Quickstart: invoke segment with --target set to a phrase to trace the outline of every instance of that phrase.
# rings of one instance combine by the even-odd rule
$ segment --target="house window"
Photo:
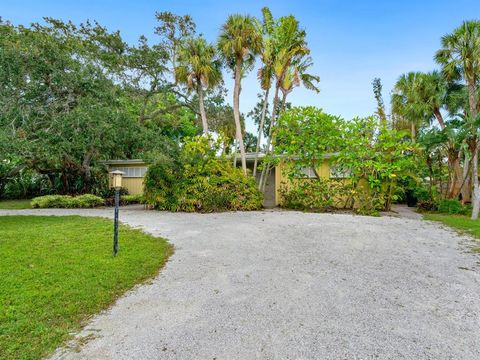
[[[299,177],[302,178],[315,178],[317,177],[313,168],[311,167],[304,167],[300,169],[299,174],[300,174]]]
[[[345,169],[342,167],[338,165],[332,165],[330,168],[330,178],[342,179],[343,178],[349,178],[351,175],[351,170],[349,169]]]
[[[123,172],[125,178],[143,178],[147,170],[147,167],[114,167],[110,170],[115,171],[113,170],[118,170]]]

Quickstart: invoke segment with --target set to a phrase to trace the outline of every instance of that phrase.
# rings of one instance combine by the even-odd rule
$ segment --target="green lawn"
[[[0,200],[0,209],[27,209],[31,208],[30,199],[23,199],[19,200]]]
[[[427,220],[439,221],[446,225],[451,227],[461,232],[466,233],[480,239],[480,220],[471,220],[470,217],[462,215],[433,214],[425,214],[424,217]],[[480,252],[480,246],[473,246],[472,250],[476,252]]]
[[[0,359],[39,359],[51,352],[69,338],[72,331],[77,331],[88,317],[108,307],[117,298],[135,285],[156,275],[174,250],[166,241],[124,226],[119,227],[119,255],[114,259],[112,255],[112,222],[108,220],[73,216],[65,217],[5,216],[0,219]]]

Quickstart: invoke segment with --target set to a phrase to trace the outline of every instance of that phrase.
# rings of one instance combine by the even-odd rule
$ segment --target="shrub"
[[[90,194],[86,194],[74,197],[67,195],[49,195],[38,197],[32,199],[31,204],[33,208],[90,208],[99,206],[104,205],[104,200],[97,196]]]
[[[444,199],[439,202],[437,211],[441,213],[452,214],[466,215],[468,212],[468,208],[460,203],[460,201],[453,199]]]
[[[125,195],[121,196],[120,201],[122,205],[137,204],[142,203],[144,198],[143,194],[133,194],[131,195]]]
[[[68,203],[67,202],[72,198],[70,196],[62,195],[48,195],[44,196],[36,197],[31,200],[31,204],[33,208],[52,208],[69,207],[65,205]]]
[[[438,203],[434,200],[430,199],[425,199],[427,200],[418,200],[417,205],[418,212],[419,211],[437,211],[438,207]]]
[[[167,157],[161,157],[149,167],[145,179],[145,202],[161,210],[195,212],[208,212],[234,210],[255,210],[262,207],[263,197],[261,193],[257,188],[253,178],[245,176],[241,169],[234,168],[230,160],[224,157],[217,157],[217,153],[221,140],[214,142],[211,138],[203,137],[198,137],[187,140],[182,150],[180,156],[174,159]]]
[[[120,191],[120,206],[127,205],[143,203],[144,202],[144,198],[143,194],[131,194],[133,195],[128,194],[128,193],[127,189],[122,188]],[[106,206],[114,206],[115,202],[114,191],[112,191],[110,195],[109,193],[107,198],[106,196],[104,202]]]
[[[14,176],[2,178],[4,174],[0,174],[0,198],[9,199],[20,199],[29,198],[49,193],[50,189],[48,178],[44,175],[40,175],[29,169],[24,169]]]
[[[339,193],[339,183],[335,181],[327,179],[309,179],[307,180],[298,180],[295,184],[290,186],[282,185],[280,189],[280,193],[283,198],[283,207],[300,210],[306,210],[323,211],[330,210],[338,206],[337,201]]]
[[[103,205],[104,205],[104,200],[101,198],[95,195],[89,194],[85,194],[79,196],[73,197],[71,201],[72,207],[81,208],[88,208],[97,207]]]

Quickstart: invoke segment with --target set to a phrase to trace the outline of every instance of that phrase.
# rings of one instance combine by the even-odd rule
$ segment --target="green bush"
[[[120,200],[122,205],[138,204],[143,202],[144,198],[143,194],[133,194],[131,195],[125,195],[121,196]]]
[[[262,208],[263,196],[257,188],[253,178],[245,176],[241,169],[234,168],[231,161],[224,157],[218,157],[217,154],[221,140],[215,142],[211,138],[201,137],[196,137],[187,141],[183,147],[180,156],[174,159],[167,157],[161,157],[149,167],[145,179],[145,202],[161,210],[195,212],[209,212],[235,210],[255,210]]]
[[[467,214],[469,210],[466,206],[462,205],[460,201],[453,199],[444,199],[439,202],[437,211],[441,213],[452,214],[466,215]]]
[[[438,205],[437,201],[429,199],[425,199],[427,200],[418,200],[417,205],[417,207],[418,211],[422,212],[423,211],[437,211],[438,207]]]
[[[86,194],[74,197],[67,195],[49,195],[38,197],[32,199],[31,204],[33,208],[90,208],[99,206],[104,205],[104,200],[97,196],[90,194]]]
[[[283,200],[283,206],[287,208],[302,210],[324,211],[331,210],[339,205],[336,201],[336,197],[338,199],[340,183],[336,181],[327,179],[306,179],[299,181],[293,185],[289,186],[283,185],[280,188],[280,193]]]

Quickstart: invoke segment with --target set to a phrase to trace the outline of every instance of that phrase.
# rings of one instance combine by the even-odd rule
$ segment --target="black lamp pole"
[[[118,252],[118,222],[119,208],[119,204],[120,190],[117,188],[115,188],[115,200],[114,221],[114,231],[113,252],[113,256],[116,256]]]
[[[117,169],[111,173],[112,177],[112,184],[115,191],[114,199],[115,199],[114,222],[114,230],[113,251],[114,258],[118,252],[118,217],[119,213],[120,193],[122,178],[123,172]]]

